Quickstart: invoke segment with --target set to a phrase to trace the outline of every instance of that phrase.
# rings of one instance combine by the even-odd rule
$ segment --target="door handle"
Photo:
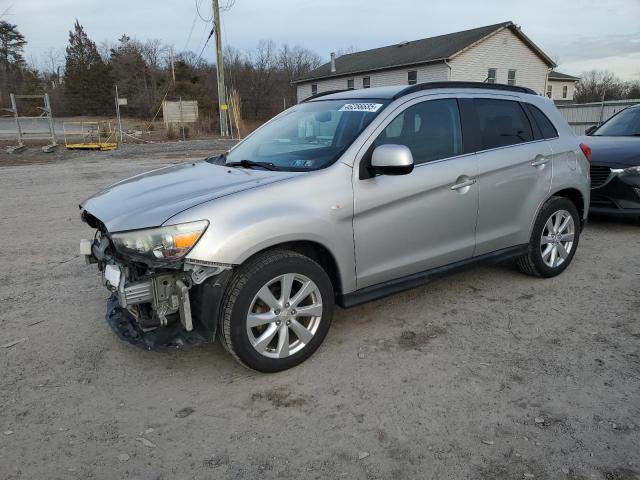
[[[550,160],[550,158],[542,156],[538,156],[531,164],[531,166],[536,167],[541,166],[547,164]]]
[[[477,180],[475,179],[470,179],[463,182],[454,185],[449,188],[452,190],[457,190],[474,185],[475,184]]]

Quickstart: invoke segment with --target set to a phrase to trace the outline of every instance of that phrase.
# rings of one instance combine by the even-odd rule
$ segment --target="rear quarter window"
[[[519,102],[507,100],[476,98],[474,102],[477,116],[480,135],[480,149],[483,150],[519,144],[533,140],[533,131],[528,118]]]
[[[526,106],[533,119],[537,126],[542,139],[549,139],[558,137],[558,133],[554,125],[544,113],[537,107],[531,104],[526,104]]]

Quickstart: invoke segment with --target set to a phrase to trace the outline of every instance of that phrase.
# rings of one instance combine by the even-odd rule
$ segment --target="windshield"
[[[640,136],[640,108],[629,108],[622,111],[610,119],[598,128],[593,134],[595,136]]]
[[[264,164],[266,168],[293,171],[305,171],[321,169],[335,162],[383,108],[386,102],[379,100],[362,100],[332,100],[303,103],[291,108],[253,134],[226,155],[226,165],[233,164],[249,168],[259,167],[258,163]]]

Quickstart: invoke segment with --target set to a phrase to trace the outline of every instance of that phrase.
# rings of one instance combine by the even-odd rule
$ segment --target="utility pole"
[[[119,132],[120,142],[122,145],[123,141],[123,134],[121,121],[120,110],[120,99],[118,93],[118,88],[116,83],[115,88],[115,102],[117,119]]]
[[[222,37],[220,25],[220,15],[219,0],[212,0],[213,16],[213,26],[215,35],[216,51],[216,63],[218,90],[220,121],[220,134],[224,137],[229,136],[228,123],[228,105],[226,99],[226,95],[224,73],[224,68],[222,44]]]
[[[172,80],[175,85],[175,73],[174,60],[174,56],[173,47],[171,47],[170,50],[170,60],[171,66]]]

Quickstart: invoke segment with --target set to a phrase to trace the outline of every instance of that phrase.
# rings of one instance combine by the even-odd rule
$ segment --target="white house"
[[[556,64],[512,22],[502,23],[444,35],[344,55],[337,58],[332,53],[332,60],[296,80],[298,102],[314,94],[327,91],[395,85],[408,85],[432,81],[471,81],[517,85],[530,88],[541,95],[546,94],[549,73]]]
[[[555,71],[551,71],[548,76],[546,95],[557,103],[570,103],[573,101],[576,84],[581,78],[576,77]]]

